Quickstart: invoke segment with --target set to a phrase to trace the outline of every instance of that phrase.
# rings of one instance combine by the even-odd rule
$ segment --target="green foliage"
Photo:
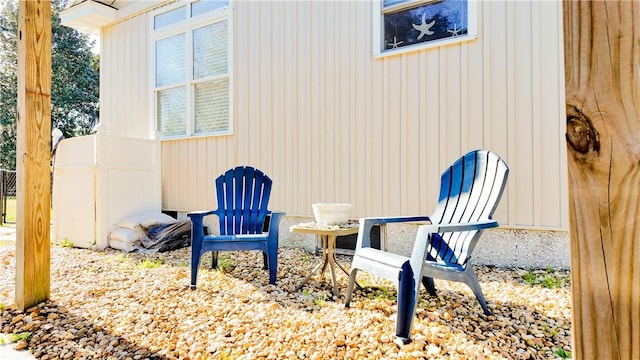
[[[218,255],[217,269],[220,271],[225,273],[231,271],[232,267],[232,261],[230,255],[227,253],[222,253]]]
[[[545,271],[535,271],[529,270],[523,276],[525,282],[531,285],[539,285],[546,288],[552,289],[559,288],[570,281],[568,276],[554,275],[554,269],[550,268]]]
[[[325,303],[325,299],[322,297],[319,296],[314,299],[314,304],[319,307],[322,307]]]
[[[572,358],[572,353],[569,351],[565,351],[564,349],[560,348],[558,348],[555,352],[554,354],[560,358],[563,359],[568,359]]]
[[[161,266],[162,266],[163,262],[162,260],[151,260],[147,258],[136,265],[136,269],[148,269],[157,268]]]
[[[0,344],[5,344],[14,343],[21,340],[26,340],[31,336],[31,332],[22,332],[18,333],[3,334],[0,337]]]
[[[396,298],[395,294],[389,291],[389,289],[385,288],[379,288],[374,290],[374,298],[378,300],[395,300]]]
[[[60,247],[67,248],[73,248],[74,246],[74,244],[66,237],[61,240],[63,241],[58,242],[56,245]]]
[[[92,133],[99,116],[99,57],[91,52],[92,43],[88,36],[71,28],[61,25],[59,14],[66,4],[68,0],[52,0],[52,51],[52,67],[51,110],[52,128],[58,127],[67,138]],[[16,124],[17,112],[17,77],[18,41],[17,37],[18,21],[18,0],[0,2],[4,6],[0,10],[0,168],[15,169]]]

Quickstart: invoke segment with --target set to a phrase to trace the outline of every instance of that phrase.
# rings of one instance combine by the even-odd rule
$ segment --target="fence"
[[[15,170],[10,170],[0,169],[0,204],[2,212],[1,217],[1,224],[11,223],[15,224],[16,220],[16,174]]]

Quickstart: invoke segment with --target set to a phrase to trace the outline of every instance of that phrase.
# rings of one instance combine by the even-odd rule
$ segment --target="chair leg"
[[[489,316],[492,315],[491,311],[489,310],[483,295],[483,293],[477,277],[474,272],[471,264],[467,264],[467,268],[465,269],[466,277],[465,275],[466,280],[464,281],[472,290],[481,306],[483,310],[485,315]]]
[[[437,295],[435,287],[433,278],[429,277],[422,277],[422,284],[423,284],[425,288],[431,296],[435,296]]]
[[[212,251],[211,267],[212,269],[216,269],[218,265],[218,251]]]
[[[199,249],[194,249],[198,251],[195,251],[192,248],[191,263],[191,282],[190,287],[191,291],[196,289],[196,284],[199,266],[200,261],[201,257]]]
[[[356,281],[355,281],[357,274],[358,269],[353,267],[350,271],[349,280],[347,289],[345,297],[345,307],[350,307],[350,302],[351,300],[354,287]]]
[[[266,252],[263,252],[263,267],[265,270],[269,269],[269,264],[268,257]]]
[[[402,344],[406,344],[410,342],[410,338],[415,312],[415,303],[417,298],[414,293],[416,288],[419,289],[419,286],[415,286],[414,275],[409,261],[406,261],[402,266],[399,277],[397,307],[396,336],[396,341]]]
[[[268,249],[268,253],[263,253],[264,257],[265,267],[269,272],[269,282],[272,286],[276,284],[277,276],[277,264],[278,250],[277,246],[269,246]]]

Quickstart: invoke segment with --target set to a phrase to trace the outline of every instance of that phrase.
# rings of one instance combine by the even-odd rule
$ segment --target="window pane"
[[[201,79],[208,76],[223,75],[227,73],[227,48],[228,44],[227,27],[227,20],[193,30],[193,79]]]
[[[157,112],[158,130],[163,136],[178,135],[186,135],[186,115],[187,103],[186,86],[182,86],[180,87],[158,91],[157,96]]]
[[[220,131],[225,131],[229,129],[229,79],[218,80],[205,82],[195,85],[195,124],[194,133],[202,133]]]
[[[201,0],[193,3],[191,9],[191,17],[195,16],[220,8],[227,6],[230,2],[227,0]]]
[[[466,35],[468,31],[468,24],[467,1],[453,0],[444,0],[440,2],[431,3],[414,8],[402,10],[397,12],[386,14],[384,17],[384,49],[386,50],[457,36]]]
[[[185,33],[160,40],[156,42],[156,86],[159,87],[184,82],[186,77],[185,52]]]
[[[174,10],[158,15],[154,17],[154,29],[158,29],[180,21],[185,20],[186,16],[185,8],[184,6]]]

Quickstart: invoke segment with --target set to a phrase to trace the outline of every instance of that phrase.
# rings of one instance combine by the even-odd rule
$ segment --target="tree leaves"
[[[67,138],[92,133],[99,117],[99,57],[91,52],[92,43],[87,34],[80,33],[74,29],[61,25],[59,13],[65,6],[67,0],[52,0],[52,72],[51,107],[52,128],[58,127]],[[6,169],[15,169],[15,156],[17,101],[17,34],[18,0],[4,1],[0,12],[0,167]]]

